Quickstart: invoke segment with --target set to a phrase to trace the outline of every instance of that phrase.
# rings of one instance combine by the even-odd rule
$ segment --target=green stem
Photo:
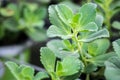
[[[90,80],[90,74],[87,74],[86,76],[86,80]]]
[[[77,45],[79,54],[80,54],[81,58],[85,65],[86,67],[87,63],[82,50],[82,42],[79,41],[77,36],[78,32],[75,30],[73,30],[73,42],[74,40]]]

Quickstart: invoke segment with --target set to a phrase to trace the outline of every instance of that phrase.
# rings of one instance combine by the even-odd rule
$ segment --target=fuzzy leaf
[[[89,31],[97,31],[98,29],[98,25],[97,27],[96,23],[92,22],[88,23],[87,25],[80,27],[80,31],[88,30]]]
[[[111,58],[107,61],[105,62],[106,70],[105,68],[105,73],[104,74],[107,80],[120,80],[120,58],[116,57],[113,57]]]
[[[54,72],[55,65],[55,61],[56,59],[55,55],[50,49],[46,47],[42,47],[40,51],[41,53],[41,61],[45,68],[49,73]]]
[[[96,14],[96,9],[97,5],[92,3],[88,3],[84,5],[80,8],[79,12],[82,16],[82,17],[80,21],[80,25],[85,25],[89,23],[89,22],[93,22],[95,20]]]
[[[80,69],[82,69],[82,64],[80,60],[74,57],[71,56],[69,57],[64,58],[62,62],[58,64],[60,65],[57,66],[57,71],[56,71],[59,76],[67,76],[72,75],[78,72],[79,72]]]
[[[100,30],[94,33],[90,34],[88,36],[84,36],[86,37],[81,39],[78,41],[89,42],[99,38],[105,37],[109,37],[109,33],[107,29],[104,29]]]
[[[60,38],[66,39],[70,38],[72,35],[67,33],[62,29],[53,25],[52,26],[51,25],[47,31],[47,35],[50,37],[62,37]]]
[[[50,6],[48,10],[49,10],[49,17],[50,21],[54,26],[53,28],[53,25],[51,29],[51,27],[49,28],[47,34],[48,32],[48,36],[52,37],[55,36],[53,37],[58,36],[63,38],[65,38],[61,36],[63,35],[64,36],[65,34],[66,36],[71,34],[71,28],[64,22],[63,22],[58,14],[57,10],[56,9],[57,5],[53,5],[51,6]],[[55,35],[51,32],[55,29],[57,33],[57,35]],[[65,32],[63,33],[61,32]],[[60,34],[62,33],[62,35]],[[59,6],[60,6],[60,5],[59,4]],[[60,31],[59,32],[59,30],[60,30]],[[50,34],[52,35],[49,35]],[[68,38],[68,37],[67,36],[67,38]]]
[[[104,66],[104,62],[106,61],[111,57],[115,56],[116,55],[112,52],[110,53],[103,54],[92,58],[91,59],[92,63],[98,66]]]
[[[9,68],[11,72],[17,80],[33,80],[34,73],[34,69],[28,66],[22,65],[18,66],[16,63],[8,61],[8,62],[5,63],[8,68]]]
[[[99,15],[97,15],[95,21],[95,22],[99,28],[100,29],[101,29],[103,22],[104,21],[103,16]]]
[[[93,56],[101,55],[105,53],[109,47],[110,45],[110,44],[109,40],[105,39],[98,39],[94,41],[90,43],[89,42],[88,49],[88,53],[89,53]]]
[[[113,42],[113,47],[115,51],[119,58],[120,58],[120,39],[117,40]]]

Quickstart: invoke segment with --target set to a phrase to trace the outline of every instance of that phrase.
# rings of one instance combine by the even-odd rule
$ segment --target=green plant
[[[104,11],[99,11],[102,12],[103,16],[104,14],[104,20],[105,18],[104,23],[106,24],[107,28],[107,29],[111,31],[111,19],[116,13],[120,12],[120,4],[119,6],[120,2],[119,0],[114,0],[116,1],[112,0],[94,0],[102,9]]]
[[[42,63],[46,70],[45,73],[44,78],[48,78],[47,74],[50,76],[48,77],[52,79],[50,80],[79,80],[80,75],[84,73],[85,75],[86,73],[86,80],[90,80],[90,76],[95,73],[97,72],[97,76],[98,75],[101,73],[99,71],[95,71],[99,68],[97,67],[101,67],[105,66],[104,63],[105,61],[109,60],[109,58],[116,56],[114,53],[115,52],[108,51],[109,46],[110,48],[110,43],[107,37],[109,37],[109,33],[107,29],[103,28],[102,27],[103,21],[102,16],[98,15],[96,15],[96,4],[90,3],[86,3],[88,4],[83,5],[78,12],[74,13],[69,7],[63,4],[53,5],[50,6],[48,10],[49,14],[50,23],[51,21],[52,25],[48,28],[47,33],[47,35],[50,37],[60,37],[61,39],[52,40],[47,43],[47,47],[45,47],[41,48],[40,53],[41,51],[41,56],[40,58]],[[20,68],[21,73],[22,71],[23,77],[19,76],[15,69],[11,68],[11,66],[15,67],[17,65],[14,63],[10,62],[6,62],[7,66],[18,80],[22,78],[22,80],[26,80],[24,73],[28,74],[28,76],[27,80],[34,80],[33,76],[34,74],[33,69],[29,69],[27,72],[30,72],[31,74],[25,72],[24,70],[24,66],[22,69]],[[116,46],[119,53],[119,45],[115,45],[117,44],[113,45]],[[39,78],[35,80],[40,80],[40,78]],[[16,70],[19,70],[19,67],[17,66],[18,69]],[[25,66],[25,70],[27,69]]]
[[[1,25],[2,31],[0,31],[5,33],[5,30],[10,30],[8,31],[17,32],[22,31],[26,33],[30,38],[36,41],[42,41],[46,39],[46,32],[44,28],[43,29],[44,23],[43,19],[45,18],[46,14],[46,8],[35,3],[27,3],[23,2],[25,3],[20,3],[16,4],[12,3],[8,4],[7,7],[3,8],[0,9],[1,14],[3,17],[7,17],[8,18],[4,20]],[[1,34],[1,39],[3,36],[3,34]],[[2,30],[3,28],[4,30]],[[41,38],[38,38],[39,37]]]

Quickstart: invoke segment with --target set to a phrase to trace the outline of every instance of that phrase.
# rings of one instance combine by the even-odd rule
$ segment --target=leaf
[[[97,31],[98,29],[98,25],[97,27],[96,23],[92,22],[88,23],[87,25],[80,27],[80,31],[88,30],[89,31]]]
[[[8,19],[3,22],[3,27],[4,27],[9,30],[12,31],[19,31],[18,26],[18,24],[15,19],[11,18]]]
[[[54,72],[55,64],[56,59],[55,55],[50,49],[46,47],[42,47],[40,51],[41,53],[41,61],[45,68],[48,72],[49,73]]]
[[[92,55],[92,56],[96,56],[104,54],[106,52],[110,45],[110,43],[108,39],[98,39],[88,44],[88,53]]]
[[[52,26],[51,25],[47,31],[47,35],[50,37],[60,37],[64,39],[67,39],[72,37],[72,35],[67,33],[63,30],[60,28],[53,25]]]
[[[115,20],[112,24],[112,27],[116,29],[120,30],[120,22],[116,21]]]
[[[116,55],[112,52],[110,53],[103,54],[92,58],[91,57],[91,62],[96,65],[99,66],[104,66],[104,62],[108,60],[109,58],[114,56]]]
[[[70,42],[69,40],[63,40],[63,44],[65,45],[66,49],[71,50],[69,51],[74,51],[74,47]]]
[[[117,40],[113,42],[113,47],[115,51],[119,58],[120,58],[120,39]]]
[[[105,69],[105,73],[104,74],[107,80],[120,80],[120,75],[119,77],[120,73],[120,58],[116,57],[113,57],[111,58],[107,61],[105,63],[106,68]]]
[[[47,73],[45,72],[38,72],[35,76],[33,80],[39,80],[44,79],[49,77]]]
[[[61,20],[60,16],[58,15],[58,12],[57,12],[56,7],[57,7],[57,5],[53,5],[49,7],[48,11],[49,11],[49,18],[51,23],[52,23],[54,26],[52,26],[52,28],[51,27],[48,30],[47,34],[48,34],[48,36],[50,36],[50,37],[55,37],[58,36],[63,38],[69,38],[71,36],[71,28],[66,23]],[[54,29],[56,30],[57,34],[55,35],[55,34],[53,34],[53,31]],[[67,37],[64,36],[65,34]],[[61,34],[63,34],[61,35]],[[67,35],[68,35],[68,36]],[[70,36],[69,35],[70,35]],[[62,36],[63,36],[63,37]],[[68,36],[69,36],[69,37]]]
[[[34,69],[28,66],[22,65],[18,66],[16,63],[8,61],[8,62],[5,63],[6,65],[14,76],[17,80],[32,80],[34,75]]]
[[[43,29],[39,29],[31,28],[34,30],[26,30],[26,33],[32,40],[37,41],[45,41],[47,38],[46,31]]]
[[[58,12],[59,17],[60,17],[63,22],[68,23],[65,21],[67,21],[73,17],[73,13],[71,9],[65,5],[64,4],[60,4],[55,7],[57,12]],[[68,16],[68,14],[69,14],[69,15]]]
[[[78,41],[89,42],[99,38],[105,37],[109,37],[109,33],[107,29],[104,29],[100,30],[94,33],[90,34],[88,36],[84,36],[86,37],[81,39]]]
[[[84,72],[89,74],[90,73],[97,70],[97,66],[91,63],[90,63],[85,67],[85,71]]]
[[[96,15],[95,23],[96,23],[99,28],[99,31],[102,27],[102,25],[104,20],[102,15]]]
[[[6,62],[5,64],[9,69],[16,79],[19,80],[19,78],[17,74],[16,75],[17,68],[18,70],[18,65],[16,63],[12,62],[8,61],[10,62]]]
[[[88,3],[84,5],[80,8],[79,12],[82,16],[82,17],[80,21],[80,25],[85,25],[89,23],[89,22],[93,22],[95,20],[96,14],[96,9],[97,5],[92,3]]]
[[[54,52],[54,53],[58,58],[62,59],[68,56],[73,56],[78,58],[79,56],[79,54],[75,52],[74,52],[63,50],[67,48],[66,47],[63,42],[62,40],[52,40],[47,43],[47,47]]]
[[[79,69],[80,71],[83,67],[83,65],[80,60],[74,57],[70,56],[71,57],[67,57],[62,60],[62,62],[57,64],[57,70],[56,71],[57,75],[62,76],[67,76],[75,74],[75,73],[79,72]]]

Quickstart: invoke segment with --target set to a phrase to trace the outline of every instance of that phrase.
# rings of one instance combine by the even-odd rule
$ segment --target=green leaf
[[[80,21],[80,25],[85,25],[89,23],[90,22],[94,22],[96,15],[96,9],[97,5],[92,3],[88,3],[84,5],[80,8],[79,12],[82,16],[81,20]]]
[[[18,24],[15,19],[11,18],[8,19],[3,22],[3,27],[4,27],[9,30],[12,31],[19,31],[18,26]]]
[[[18,65],[16,63],[12,62],[7,62],[5,63],[6,65],[14,76],[17,80],[19,80],[18,74],[16,74],[17,68],[18,70]]]
[[[113,57],[111,58],[107,61],[105,62],[106,70],[105,68],[105,73],[104,74],[107,80],[120,80],[120,58],[116,57]]]
[[[47,31],[47,35],[50,37],[60,37],[64,39],[67,39],[72,37],[72,34],[69,34],[67,33],[62,29],[53,25],[52,26],[51,25]]]
[[[105,37],[109,37],[109,33],[107,29],[103,29],[101,30],[100,30],[94,33],[90,34],[79,40],[79,41],[88,42],[92,41],[99,38]]]
[[[74,51],[74,46],[71,44],[69,40],[63,40],[63,44],[64,44],[67,50]]]
[[[22,65],[18,66],[16,63],[8,61],[8,62],[5,63],[6,65],[14,76],[17,80],[33,80],[34,73],[34,69],[28,66]]]
[[[54,26],[52,26],[52,28],[51,27],[48,29],[48,36],[53,37],[53,36],[58,36],[64,38],[64,37],[62,37],[62,35],[64,36],[64,34],[67,36],[67,39],[69,35],[71,35],[71,28],[64,22],[61,20],[60,16],[58,14],[57,10],[56,10],[57,5],[53,5],[49,7],[48,11],[49,11],[49,18],[51,23],[51,22]],[[52,34],[54,29],[56,30],[57,33],[57,35]],[[61,30],[59,31],[59,30]],[[51,33],[49,34],[49,33]],[[63,34],[61,35],[61,34]],[[63,32],[63,33],[62,33]],[[50,34],[51,34],[51,35]],[[52,36],[53,35],[53,36]],[[68,35],[68,36],[67,35]]]
[[[44,79],[49,77],[47,73],[45,72],[38,72],[35,76],[33,80],[39,80]]]
[[[92,56],[96,56],[104,54],[106,52],[110,45],[110,43],[108,39],[98,39],[88,44],[88,53],[92,55]]]
[[[61,59],[65,58],[66,56],[70,56],[79,57],[79,54],[75,52],[72,52],[67,50],[67,51],[63,49],[66,49],[66,47],[63,42],[62,40],[52,40],[48,42],[47,45],[48,48],[53,51],[56,56]],[[73,46],[72,45],[72,47],[73,47]]]
[[[71,9],[65,5],[64,4],[60,4],[55,7],[57,12],[58,12],[58,14],[60,18],[63,22],[67,23],[68,20],[69,22],[69,18],[70,20],[73,16],[73,13]],[[68,14],[69,14],[69,15],[68,16]]]
[[[120,30],[120,22],[116,21],[115,20],[112,24],[112,27],[116,29]]]
[[[83,72],[87,73],[90,73],[97,70],[97,66],[91,63],[90,63],[85,67],[85,71]]]
[[[69,56],[65,58],[64,58],[61,63],[58,63],[56,73],[58,74],[56,75],[63,76],[67,76],[72,75],[80,71],[83,67],[83,65],[80,60],[74,57],[70,56]]]
[[[80,27],[80,31],[88,30],[89,31],[97,31],[98,29],[98,25],[97,27],[96,23],[92,22],[88,23],[87,25]]]
[[[50,49],[46,47],[42,47],[40,51],[41,53],[41,61],[45,68],[49,73],[54,72],[55,64],[56,59],[55,55]]]
[[[98,66],[104,66],[104,62],[108,60],[110,58],[114,56],[115,56],[114,52],[110,52],[112,53],[108,53],[97,56],[90,59],[92,63]]]
[[[96,15],[95,23],[96,23],[99,28],[99,31],[102,27],[103,21],[104,21],[103,16],[100,15]]]
[[[45,41],[47,38],[46,31],[43,29],[41,29],[37,28],[39,29],[32,28],[32,30],[26,30],[26,33],[32,40],[37,41]]]
[[[113,47],[115,51],[119,58],[120,58],[120,39],[117,40],[113,42]]]

